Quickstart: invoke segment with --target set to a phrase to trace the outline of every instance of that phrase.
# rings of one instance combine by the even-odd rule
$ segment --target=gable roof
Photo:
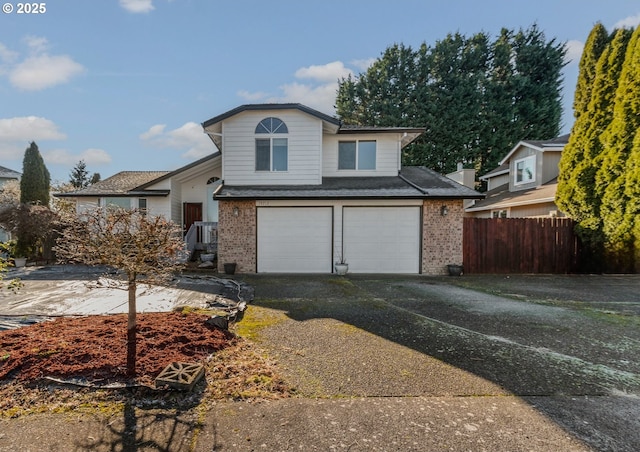
[[[311,115],[320,119],[338,126],[341,124],[341,120],[323,113],[306,106],[299,103],[266,103],[264,104],[245,104],[214,117],[202,123],[203,128],[207,128],[228,118],[245,111],[270,111],[277,110],[296,109]]]
[[[58,197],[90,197],[113,196],[165,196],[169,194],[169,190],[145,190],[140,187],[169,173],[166,171],[122,171],[108,178],[91,185],[88,187],[77,191],[57,194]]]
[[[149,181],[136,187],[138,189],[144,189],[150,186],[162,181],[176,176],[209,161],[213,160],[221,156],[221,152],[217,151],[202,158],[175,170],[170,172],[164,172],[165,174]]]
[[[431,170],[424,167],[404,167],[398,176],[350,177],[324,177],[320,185],[271,185],[237,186],[222,185],[214,195],[217,200],[234,199],[346,199],[425,199],[429,198],[444,199],[480,199],[485,196],[477,192]]]
[[[509,173],[509,164],[505,163],[495,168],[482,176],[479,177],[480,180],[486,180],[496,176]]]
[[[202,123],[204,131],[214,143],[218,149],[222,149],[222,142],[220,138],[221,132],[221,123],[226,119],[246,111],[263,111],[298,110],[317,118],[323,121],[325,131],[332,133],[344,134],[371,133],[400,133],[404,134],[402,140],[402,147],[404,147],[413,141],[420,135],[425,132],[426,128],[389,127],[365,126],[360,126],[344,125],[340,119],[323,113],[299,103],[267,103],[263,104],[245,104],[214,117]]]
[[[570,134],[566,134],[561,136],[547,140],[523,140],[517,143],[512,149],[499,163],[499,165],[506,163],[515,152],[522,146],[526,146],[543,152],[548,151],[562,151],[568,142]]]
[[[0,178],[11,179],[18,179],[21,177],[21,173],[2,166],[0,166]]]
[[[539,204],[544,203],[555,202],[555,195],[557,188],[557,177],[549,182],[528,190],[514,192],[510,192],[508,183],[486,192],[486,198],[478,201],[472,206],[465,209],[466,212],[471,212],[503,209],[520,206]]]

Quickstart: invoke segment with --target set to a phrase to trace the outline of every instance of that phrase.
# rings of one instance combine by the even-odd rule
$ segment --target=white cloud
[[[324,65],[314,65],[298,69],[295,74],[295,77],[301,79],[310,79],[325,83],[332,83],[343,77],[353,73],[351,70],[345,67],[343,63],[339,61],[335,61]]]
[[[134,13],[147,13],[155,9],[152,3],[152,0],[119,0],[120,6],[129,12]]]
[[[580,41],[576,40],[571,40],[566,43],[567,52],[565,56],[565,62],[568,64],[578,64],[582,55],[584,47],[584,43]]]
[[[46,140],[62,140],[66,139],[66,135],[58,130],[58,126],[52,121],[45,118],[33,116],[17,117],[0,119],[0,141],[5,142],[24,142],[26,144],[31,141]]]
[[[45,118],[33,116],[5,118],[0,119],[0,159],[7,161],[13,161],[17,162],[21,161],[25,151],[31,141],[38,143],[41,141],[54,140],[66,140],[66,135],[60,131],[57,125],[52,121]],[[20,170],[20,168],[12,168],[15,170]]]
[[[49,47],[47,38],[30,35],[23,37],[23,40],[32,52],[36,54],[40,54],[46,51]]]
[[[44,54],[28,58],[13,68],[10,72],[9,78],[12,84],[18,88],[29,91],[35,91],[44,89],[59,84],[68,82],[71,78],[84,72],[85,68],[67,55],[51,56]]]
[[[155,125],[150,128],[147,132],[142,133],[139,137],[141,139],[145,141],[147,141],[155,137],[160,136],[163,134],[164,130],[167,126],[163,124],[158,124],[160,125]]]
[[[335,101],[339,79],[353,74],[353,70],[347,67],[340,61],[334,61],[323,65],[313,65],[300,68],[294,73],[294,77],[299,80],[279,86],[280,95],[269,96],[267,93],[259,91],[253,93],[245,90],[239,91],[237,95],[252,102],[259,101],[278,103],[282,102],[301,103],[325,113],[332,115],[335,111]]]
[[[294,82],[294,83],[282,85],[280,88],[283,92],[283,96],[268,99],[268,102],[278,103],[279,102],[285,102],[300,103],[324,113],[331,114],[335,113],[335,102],[338,86],[337,82],[323,84],[316,86]]]
[[[617,22],[614,26],[614,28],[634,28],[640,25],[640,14],[638,14],[634,16],[629,16]]]
[[[371,58],[367,59],[364,59],[354,60],[350,63],[360,71],[365,71],[374,64],[377,60],[377,58]]]
[[[18,57],[18,53],[10,50],[4,44],[0,43],[0,61],[7,63],[11,63],[12,62]]]
[[[78,154],[73,154],[65,149],[55,149],[42,152],[43,158],[47,164],[70,166],[72,166],[82,160],[89,166],[104,165],[111,163],[112,159],[110,155],[105,151],[101,149],[90,148]]]
[[[182,157],[195,159],[200,158],[215,152],[215,147],[211,141],[203,131],[201,125],[194,122],[188,122],[180,127],[169,131],[165,131],[166,126],[158,124],[151,127],[145,132],[140,135],[140,138],[150,146],[154,147],[180,150],[184,150]]]

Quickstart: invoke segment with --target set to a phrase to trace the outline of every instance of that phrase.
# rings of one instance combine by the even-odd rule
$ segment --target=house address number
[[[257,201],[256,204],[259,207],[263,207],[271,205],[269,201]]]

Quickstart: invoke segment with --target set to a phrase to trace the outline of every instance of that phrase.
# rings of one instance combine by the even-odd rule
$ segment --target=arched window
[[[286,125],[282,120],[272,117],[262,119],[255,129],[255,135],[261,135],[261,138],[256,138],[255,171],[288,171],[288,139],[280,135],[289,133]],[[267,137],[262,137],[267,134],[276,134],[279,136]]]
[[[286,125],[283,121],[278,118],[273,117],[269,117],[262,120],[257,126],[255,132],[257,134],[265,133],[266,134],[285,133],[289,133]]]

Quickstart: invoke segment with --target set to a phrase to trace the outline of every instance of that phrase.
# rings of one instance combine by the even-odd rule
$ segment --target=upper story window
[[[514,184],[516,185],[529,183],[535,181],[536,174],[535,176],[536,163],[535,156],[529,156],[515,161],[515,175]]]
[[[338,145],[338,170],[376,170],[376,141],[356,140],[358,141],[340,141]]]
[[[256,171],[288,171],[288,138],[272,136],[273,137],[256,138]],[[285,123],[277,118],[271,117],[262,120],[257,126],[255,130],[255,134],[273,135],[288,134],[288,129]]]

